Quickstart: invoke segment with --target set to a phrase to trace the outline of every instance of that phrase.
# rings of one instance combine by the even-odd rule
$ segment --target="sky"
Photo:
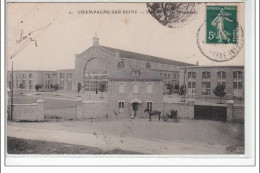
[[[229,61],[220,63],[214,62],[205,57],[198,48],[196,40],[196,36],[199,28],[205,21],[205,5],[203,4],[197,7],[198,13],[185,23],[178,27],[172,28],[165,27],[150,15],[146,13],[147,8],[145,3],[8,3],[6,21],[7,25],[6,32],[6,44],[7,66],[9,71],[11,68],[11,60],[14,64],[14,70],[46,70],[69,69],[75,68],[75,54],[79,54],[93,45],[92,38],[97,33],[100,45],[141,53],[194,64],[198,61],[200,65],[244,65],[244,47],[236,57]],[[83,10],[137,10],[137,14],[78,14]],[[19,48],[28,41],[28,37],[21,40],[21,33],[23,30],[23,36],[28,36],[29,32],[38,30],[31,35],[38,37],[32,41],[10,60],[10,59]],[[43,26],[49,26],[44,29],[40,30]]]

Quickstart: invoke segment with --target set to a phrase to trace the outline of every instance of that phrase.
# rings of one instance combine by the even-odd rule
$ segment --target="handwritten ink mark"
[[[45,30],[52,24],[50,22],[49,24],[45,26],[34,30],[29,33],[27,34],[29,35],[24,35],[24,31],[23,29],[21,30],[20,39],[15,41],[18,44],[22,42],[23,41],[25,42],[11,55],[10,59],[14,58],[15,56],[25,48],[32,42],[34,42],[36,47],[37,47],[37,43],[36,38]],[[39,31],[37,35],[31,36],[32,32],[33,33],[37,31]]]
[[[20,35],[20,39],[18,40],[16,40],[17,45],[18,44],[22,42],[24,40],[28,38],[28,36],[24,36],[24,30],[22,28]]]

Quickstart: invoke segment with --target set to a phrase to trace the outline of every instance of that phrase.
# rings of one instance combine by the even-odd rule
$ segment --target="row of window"
[[[211,82],[202,82],[202,86],[203,90],[202,91],[202,95],[210,95],[211,88],[210,83]],[[241,90],[243,89],[243,85],[242,82],[233,82],[233,89],[236,90]],[[196,82],[192,81],[194,82],[188,82],[188,88],[191,89],[193,90],[191,91],[195,91],[196,86]],[[219,85],[220,84],[226,86],[226,82],[218,82],[217,84]]]
[[[132,92],[136,94],[139,93],[139,87],[138,83],[133,83],[133,85]],[[119,93],[125,93],[125,83],[119,83]],[[147,86],[147,93],[152,93],[153,88],[152,84],[148,83]],[[129,92],[128,90],[127,92]]]
[[[72,73],[67,73],[67,90],[72,90]],[[64,89],[65,81],[64,83],[65,78],[65,74],[64,73],[60,73],[60,87],[59,85],[60,90],[64,90]]]
[[[236,79],[242,79],[242,72],[240,71],[236,71],[234,72],[233,73],[233,78]],[[220,79],[226,79],[226,72],[222,71],[218,71],[220,72],[217,72],[217,78]],[[196,79],[196,72],[188,72],[188,79]],[[202,72],[202,78],[205,79],[210,78],[210,72],[206,71],[204,72]]]
[[[233,89],[242,89],[242,82],[233,82]],[[188,82],[188,88],[196,88],[196,82],[194,81],[190,82]],[[202,82],[202,88],[211,88],[210,86],[210,82]],[[226,86],[226,82],[217,82],[217,85],[221,84],[222,85]]]
[[[125,59],[123,58],[122,57],[118,63],[118,66],[123,67],[125,67]],[[168,64],[161,64],[162,67],[168,69],[170,69],[172,66],[174,70],[175,68],[176,67]],[[153,68],[152,67],[152,63],[150,62],[146,62],[145,67],[149,69]],[[138,61],[139,60],[130,60],[130,64],[131,63],[135,62],[136,64],[136,65],[142,62]]]

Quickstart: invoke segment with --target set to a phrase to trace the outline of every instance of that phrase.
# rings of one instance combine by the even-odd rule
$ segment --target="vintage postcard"
[[[245,17],[246,6],[244,2],[134,2],[123,3],[109,2],[104,3],[96,2],[7,2],[6,7],[6,130],[6,159],[24,157],[32,158],[44,156],[92,158],[114,157],[125,158],[161,157],[174,158],[205,156],[206,157],[238,158],[242,159],[253,151],[249,144],[254,141],[247,134],[247,129],[253,128],[252,122],[254,115],[246,113],[247,99],[245,88],[250,88],[250,81],[246,83],[247,77],[253,74],[246,70],[245,61],[252,62],[253,57],[248,56],[245,42],[251,39],[246,33],[250,26],[245,26],[249,19]]]

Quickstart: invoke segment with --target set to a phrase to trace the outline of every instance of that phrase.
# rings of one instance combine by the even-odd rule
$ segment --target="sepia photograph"
[[[128,157],[201,156],[244,157],[247,153],[247,142],[245,123],[248,117],[254,117],[254,114],[246,114],[246,88],[250,90],[250,83],[245,81],[251,74],[245,70],[245,60],[255,58],[246,56],[245,15],[245,2],[130,2],[126,3],[74,2],[6,2],[6,10],[5,85],[6,157],[33,156],[58,156],[103,157],[110,156]]]

